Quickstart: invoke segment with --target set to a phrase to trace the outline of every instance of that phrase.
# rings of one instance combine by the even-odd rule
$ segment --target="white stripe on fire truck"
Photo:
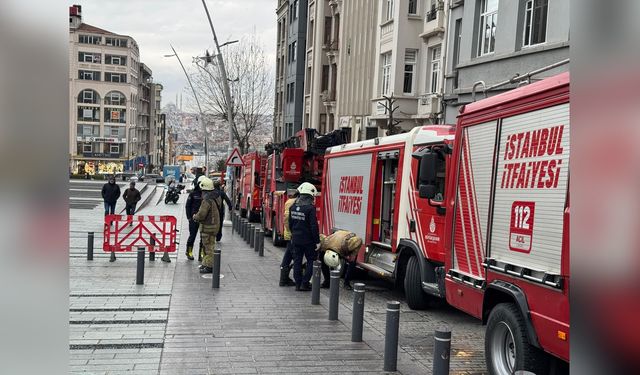
[[[482,238],[481,230],[479,226],[479,218],[475,188],[475,183],[471,161],[471,157],[470,144],[467,137],[465,140],[467,148],[465,146],[467,157],[466,156],[467,172],[467,177],[470,188],[467,192],[469,196],[468,202],[470,209],[470,220],[475,262],[475,266],[477,267],[477,275],[480,276],[482,271],[480,258],[482,253]]]
[[[417,242],[419,246],[424,252],[428,259],[428,251],[424,245],[422,228],[419,220],[415,219],[414,211],[417,207],[417,203],[415,199],[414,189],[409,185],[408,193],[409,195],[409,209],[410,215],[416,224],[416,236]],[[413,170],[411,167],[410,172],[410,179],[408,183],[410,184],[414,181]]]
[[[460,214],[459,213],[460,220],[461,230],[463,238],[463,248],[461,252],[463,252],[466,258],[466,271],[462,266],[458,260],[458,266],[461,271],[471,273],[470,268],[471,261],[470,260],[467,242],[466,234],[466,230],[464,222],[464,214],[462,204],[461,194],[458,189],[458,201],[460,202],[459,206]],[[456,258],[458,258],[459,253],[456,245]]]

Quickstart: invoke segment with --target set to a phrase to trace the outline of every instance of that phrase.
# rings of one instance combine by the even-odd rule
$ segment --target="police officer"
[[[317,247],[320,243],[319,230],[316,216],[315,199],[317,195],[317,191],[314,185],[306,182],[298,187],[299,196],[294,204],[291,206],[289,214],[289,226],[291,233],[291,240],[294,257],[294,278],[296,286],[296,291],[311,291],[311,286],[309,282],[311,278],[313,270],[312,264],[316,257],[316,251]],[[306,258],[307,265],[304,276],[302,274],[302,257]]]
[[[193,220],[200,224],[201,239],[204,247],[204,256],[202,260],[202,265],[200,269],[200,273],[212,273],[213,268],[213,252],[216,242],[216,236],[222,224],[220,220],[220,211],[223,203],[219,193],[215,191],[213,181],[209,178],[204,176],[199,179],[199,185],[203,193],[202,198],[202,202],[198,211],[193,216]]]
[[[299,195],[298,191],[294,189],[290,189],[288,192],[289,199],[284,203],[284,215],[283,236],[285,241],[287,241],[287,246],[281,262],[280,271],[280,277],[279,286],[292,286],[296,284],[290,279],[289,275],[293,258],[291,236],[291,232],[289,228],[289,216],[290,208],[292,207]]]

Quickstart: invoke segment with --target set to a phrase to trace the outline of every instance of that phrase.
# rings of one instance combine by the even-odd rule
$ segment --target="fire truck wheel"
[[[276,221],[275,216],[273,216],[272,219],[272,232],[271,230],[272,236],[272,242],[274,246],[280,246],[282,245],[282,241],[281,236],[277,233],[277,229],[275,225]]]
[[[269,231],[266,227],[265,222],[265,218],[264,213],[263,214],[259,215],[261,216],[261,224],[262,228],[264,231],[265,236],[270,236],[272,235],[271,231]],[[263,207],[263,213],[264,211],[264,209]]]
[[[404,280],[404,286],[406,301],[408,305],[411,309],[418,310],[427,309],[429,301],[427,294],[422,289],[422,282],[420,274],[420,269],[417,258],[415,256],[411,256],[408,261]]]
[[[491,375],[509,375],[518,370],[524,370],[539,374],[544,374],[548,372],[548,357],[540,350],[529,343],[526,333],[524,318],[514,303],[500,303],[494,307],[490,314],[487,325],[485,337],[485,356],[487,367]]]

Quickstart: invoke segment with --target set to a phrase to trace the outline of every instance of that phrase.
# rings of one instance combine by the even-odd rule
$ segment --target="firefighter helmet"
[[[331,250],[326,250],[324,256],[324,263],[328,266],[334,268],[336,267],[340,264],[339,255],[335,252]]]
[[[199,178],[198,183],[201,189],[205,191],[209,191],[214,190],[214,186],[213,182],[210,178],[203,176]]]
[[[297,189],[300,194],[307,194],[312,196],[316,196],[318,195],[316,187],[312,184],[307,182],[303,182]]]

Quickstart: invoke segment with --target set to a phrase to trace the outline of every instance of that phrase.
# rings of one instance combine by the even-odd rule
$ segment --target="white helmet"
[[[300,194],[307,194],[313,196],[317,196],[318,194],[316,187],[312,184],[307,182],[305,182],[300,185],[297,189]]]
[[[339,255],[335,252],[331,250],[326,250],[324,256],[324,263],[329,267],[333,268],[337,267],[340,263]]]
[[[214,190],[214,185],[213,181],[209,178],[204,176],[201,176],[198,181],[200,181],[198,183],[200,187],[203,191],[209,191]]]

